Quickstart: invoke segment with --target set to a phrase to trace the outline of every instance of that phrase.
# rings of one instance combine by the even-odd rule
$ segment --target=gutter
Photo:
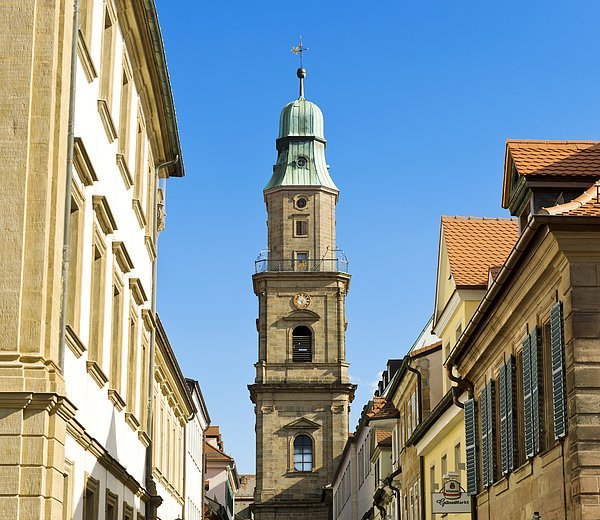
[[[171,146],[171,148],[177,152],[176,160],[171,164],[176,165],[182,155],[174,101],[166,59],[163,40],[155,4],[154,0],[143,0],[143,6],[146,16],[146,20],[152,42],[152,53],[157,71],[158,80],[160,85],[161,93],[167,117],[166,118]],[[173,176],[183,177],[185,174],[183,161],[181,161]]]
[[[397,511],[397,520],[400,520],[400,511],[401,507],[400,498],[400,490],[392,484],[394,478],[402,472],[401,466],[393,472],[387,477],[384,480],[384,484],[388,486],[393,492],[396,497],[398,506]]]
[[[158,234],[158,207],[159,171],[164,168],[174,165],[179,162],[179,154],[174,160],[162,162],[155,166],[155,177],[153,213],[153,239],[156,252],[152,265],[152,284],[151,307],[151,315],[155,322],[150,339],[149,354],[149,366],[148,399],[147,403],[148,413],[147,430],[150,441],[146,451],[146,486],[150,497],[146,505],[146,516],[147,520],[158,520],[157,510],[163,500],[157,493],[156,484],[154,481],[152,473],[153,461],[153,446],[155,439],[152,438],[152,434],[154,421],[153,414],[153,408],[154,366],[157,328],[159,327],[156,311],[157,287]]]
[[[417,405],[418,419],[418,423],[421,424],[422,420],[422,376],[419,370],[415,369],[410,364],[410,358],[408,355],[406,365],[407,370],[417,375],[417,380],[418,394]]]
[[[77,66],[77,52],[79,17],[79,0],[73,0],[73,18],[70,77],[69,92],[68,127],[65,187],[65,201],[63,221],[63,241],[62,254],[60,315],[58,353],[58,365],[60,372],[64,374],[64,365],[66,342],[66,317],[68,293],[68,279],[70,248],[70,234],[72,183],[73,172],[74,142],[75,103]]]

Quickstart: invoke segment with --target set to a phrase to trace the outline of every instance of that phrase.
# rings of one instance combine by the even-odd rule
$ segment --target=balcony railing
[[[255,273],[272,272],[339,272],[348,273],[348,259],[342,252],[338,252],[337,258],[311,259],[272,259],[261,257],[262,255],[255,261]]]

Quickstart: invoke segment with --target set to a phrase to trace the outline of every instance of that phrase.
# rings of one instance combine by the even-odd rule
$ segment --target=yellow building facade
[[[517,239],[517,222],[511,219],[494,219],[451,217],[442,217],[441,222],[433,331],[441,339],[443,358],[448,356],[484,295],[490,278],[493,274],[495,266],[501,266]],[[465,457],[465,437],[463,409],[455,405],[463,391],[455,386],[445,368],[440,367],[443,396],[418,428],[411,441],[422,460],[424,481],[422,502],[425,519],[436,518],[432,511],[432,493],[441,491],[446,479],[457,479],[466,490]],[[466,520],[472,517],[470,513],[452,515],[457,519]]]

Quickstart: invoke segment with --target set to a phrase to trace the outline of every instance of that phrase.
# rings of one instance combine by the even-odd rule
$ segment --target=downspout
[[[470,399],[474,397],[474,387],[473,383],[461,377],[458,377],[453,374],[453,366],[449,364],[446,367],[447,374],[450,380],[456,383],[457,386],[452,386],[452,392],[453,402],[456,406],[460,408],[464,408],[464,404],[460,400],[459,398],[462,393],[460,390],[467,391]]]
[[[73,0],[73,20],[69,96],[68,125],[66,170],[65,183],[65,201],[63,221],[63,240],[62,255],[60,317],[59,328],[58,359],[59,370],[64,374],[64,367],[66,332],[66,322],[69,262],[70,250],[70,231],[72,184],[73,172],[74,138],[75,102],[77,66],[77,52],[79,17],[79,0]]]
[[[400,520],[400,511],[401,507],[400,498],[400,490],[392,484],[394,478],[402,472],[402,468],[399,468],[393,472],[385,479],[384,478],[384,483],[391,489],[396,497],[398,506],[396,510],[397,514],[396,516],[396,520]]]
[[[425,487],[425,480],[424,457],[420,455],[419,460],[420,482],[420,490],[421,502],[420,506],[421,512],[421,519],[424,520],[426,519],[426,510]]]
[[[411,360],[409,356],[406,366],[408,370],[413,373],[417,375],[417,381],[418,395],[417,404],[418,424],[421,424],[422,420],[422,376],[419,370],[412,367],[410,363]]]
[[[148,413],[147,431],[151,440],[146,451],[146,487],[150,497],[146,505],[146,516],[147,520],[158,520],[157,510],[162,502],[162,498],[157,493],[156,484],[153,479],[152,473],[153,459],[153,444],[155,439],[152,439],[153,425],[153,395],[155,346],[156,342],[156,298],[158,247],[158,205],[159,171],[164,168],[174,165],[179,162],[179,155],[177,155],[174,160],[162,162],[155,166],[154,181],[154,193],[153,216],[152,224],[153,226],[153,241],[155,249],[155,255],[152,266],[151,314],[155,322],[150,339],[149,354],[149,375],[147,409]]]
[[[380,511],[380,515],[381,519],[385,520],[386,518],[386,514],[385,507],[379,505],[374,502],[374,506]]]

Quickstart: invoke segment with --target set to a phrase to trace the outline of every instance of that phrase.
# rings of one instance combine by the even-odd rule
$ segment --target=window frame
[[[314,455],[315,451],[314,446],[314,439],[307,433],[303,432],[295,435],[292,442],[293,455],[292,456],[292,463],[293,471],[297,473],[312,473],[314,470]],[[301,450],[306,450],[307,446],[309,449],[310,461],[305,461],[306,454],[305,451],[300,451],[301,460],[299,464],[296,460],[297,453],[296,452],[297,448],[296,443],[301,439],[306,439],[310,442],[299,447]],[[305,469],[305,465],[308,465],[309,469]],[[300,465],[301,469],[297,468],[297,464]]]
[[[295,218],[294,221],[294,238],[308,238],[308,231],[309,223],[308,218]],[[300,228],[305,227],[304,232]]]

